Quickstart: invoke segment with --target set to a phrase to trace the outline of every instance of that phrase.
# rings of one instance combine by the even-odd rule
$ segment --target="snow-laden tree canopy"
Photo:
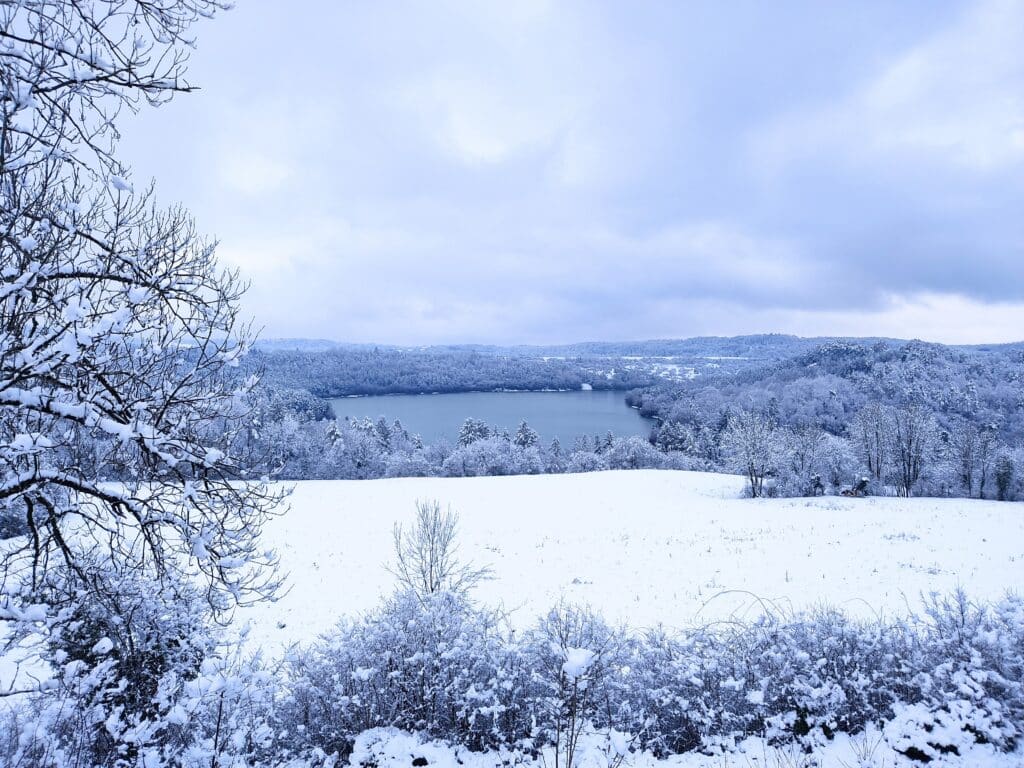
[[[274,590],[274,556],[258,549],[260,526],[279,504],[280,496],[242,470],[232,447],[246,428],[251,380],[238,375],[234,366],[246,350],[251,333],[239,319],[238,300],[244,288],[237,275],[218,266],[213,243],[199,236],[184,209],[158,210],[149,191],[137,193],[115,154],[118,116],[145,103],[156,105],[189,88],[185,75],[192,23],[224,7],[213,0],[115,0],[88,2],[1,2],[0,7],[0,513],[23,521],[25,535],[8,543],[5,554],[8,593],[17,575],[38,584],[51,566],[67,567],[88,582],[85,552],[104,552],[118,568],[148,567],[169,576],[196,567],[206,576],[207,597],[216,610]],[[116,479],[100,471],[117,466]]]

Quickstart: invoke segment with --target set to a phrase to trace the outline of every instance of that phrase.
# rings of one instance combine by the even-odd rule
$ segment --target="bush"
[[[188,611],[156,622],[161,631],[138,644],[156,655],[133,689],[124,682],[131,669],[119,636],[128,630],[107,624],[102,609],[72,603],[52,639],[57,676],[49,694],[36,696],[0,729],[0,764],[7,766],[278,766],[290,758],[298,765],[330,765],[357,750],[369,754],[414,741],[419,751],[431,739],[475,751],[493,751],[509,764],[534,762],[568,768],[588,764],[595,754],[612,767],[629,751],[648,750],[659,758],[698,750],[707,753],[736,749],[750,736],[795,754],[809,753],[838,734],[871,734],[890,751],[921,762],[955,759],[981,749],[1008,752],[1018,748],[1024,720],[1024,601],[1012,595],[992,605],[973,604],[962,593],[928,599],[920,616],[894,621],[859,621],[830,608],[670,632],[660,628],[637,634],[609,625],[589,609],[561,604],[524,633],[511,630],[500,615],[473,604],[465,595],[444,590],[421,595],[406,589],[364,618],[344,622],[313,646],[291,650],[279,674],[205,643],[211,636],[192,626],[190,643],[169,642],[188,624]],[[388,764],[422,755],[418,752],[388,757]],[[143,609],[135,627],[147,626],[150,614]]]
[[[556,768],[563,765],[570,768],[574,765],[582,737],[589,728],[609,729],[620,723],[621,715],[628,714],[628,670],[625,635],[623,631],[613,629],[590,609],[564,604],[550,611],[526,637],[526,652],[531,672],[527,701],[533,724],[532,747],[552,747]]]
[[[658,628],[638,635],[608,626],[595,612],[561,605],[520,636],[504,628],[500,619],[452,593],[438,593],[423,601],[409,594],[394,596],[382,610],[359,622],[344,624],[323,642],[294,656],[289,669],[290,699],[287,716],[291,732],[303,732],[305,748],[348,755],[357,734],[371,728],[398,728],[472,749],[505,749],[536,755],[543,751],[567,768],[578,762],[582,741],[595,734],[610,743],[651,751],[658,756],[732,748],[747,737],[760,736],[771,743],[811,749],[841,733],[853,735],[882,728],[891,748],[919,760],[934,754],[956,754],[966,744],[984,743],[1003,751],[1015,749],[1024,718],[1024,602],[1012,596],[992,606],[971,605],[962,595],[929,600],[921,617],[898,621],[859,621],[830,608],[789,616],[767,615],[748,623],[700,627],[673,633]]]
[[[51,669],[51,678],[22,691],[20,705],[0,718],[0,764],[8,768],[120,768],[242,764],[270,743],[271,731],[267,725],[275,692],[274,677],[262,669],[257,660],[242,660],[237,642],[225,642],[217,628],[211,625],[201,595],[191,587],[150,573],[117,571],[112,565],[94,564],[88,586],[73,572],[55,568],[38,590],[6,598],[0,610],[25,648],[39,648],[41,664]],[[55,610],[43,611],[41,605],[55,606]]]
[[[345,622],[314,647],[294,653],[288,661],[287,677],[291,691],[281,716],[307,747],[347,755],[357,734],[371,728],[392,727],[419,732],[476,749],[516,743],[530,735],[523,691],[529,680],[523,655],[499,628],[499,616],[473,607],[465,597],[446,591],[421,596],[406,591],[393,596],[382,609],[357,622]]]

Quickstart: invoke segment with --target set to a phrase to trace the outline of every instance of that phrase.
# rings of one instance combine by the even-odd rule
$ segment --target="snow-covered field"
[[[241,617],[253,621],[253,639],[275,649],[284,643],[311,639],[342,617],[371,609],[393,588],[394,578],[385,568],[392,555],[392,525],[412,520],[416,499],[436,499],[460,512],[462,558],[493,568],[494,578],[476,591],[482,603],[505,606],[517,624],[528,624],[561,599],[592,604],[608,618],[639,627],[657,624],[677,626],[761,610],[768,600],[775,609],[790,610],[827,602],[859,614],[905,613],[908,605],[917,609],[921,592],[946,591],[960,585],[976,598],[995,598],[1024,580],[1024,508],[1019,504],[953,499],[837,498],[758,500],[740,498],[744,481],[735,476],[671,471],[624,471],[573,475],[356,481],[310,481],[296,483],[290,511],[267,528],[267,543],[279,549],[291,590],[275,604],[247,610]]]
[[[740,743],[736,752],[711,756],[694,752],[657,759],[648,753],[618,754],[610,740],[584,738],[574,764],[577,768],[743,768],[920,768],[923,764],[906,758],[890,749],[877,730],[873,728],[853,738],[841,733],[832,741],[807,754],[799,744],[775,748],[760,738],[750,738]],[[553,752],[548,750],[539,758],[511,763],[508,755],[496,752],[474,752],[392,729],[373,729],[359,735],[346,765],[351,767],[408,768],[417,757],[431,768],[506,768],[510,763],[525,768],[549,768],[555,764]],[[998,753],[985,745],[965,745],[961,757],[948,756],[938,765],[971,768],[1020,768],[1023,759],[1019,753],[1007,754]],[[296,763],[294,768],[306,768]]]

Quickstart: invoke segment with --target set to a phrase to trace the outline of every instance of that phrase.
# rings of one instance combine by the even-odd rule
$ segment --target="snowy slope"
[[[695,751],[658,760],[648,753],[629,752],[621,759],[611,739],[594,738],[590,733],[583,739],[575,764],[579,768],[609,768],[620,764],[624,768],[921,768],[922,763],[910,760],[896,753],[885,743],[876,729],[870,728],[866,733],[852,737],[842,734],[808,754],[797,744],[775,747],[760,738],[749,738],[739,744],[737,752],[708,756]],[[404,732],[382,728],[363,732],[356,739],[353,753],[343,765],[352,767],[409,768],[412,757],[422,758],[432,768],[504,768],[510,764],[507,754],[495,752],[473,752]],[[985,745],[963,745],[962,756],[950,756],[938,764],[939,768],[950,766],[977,768],[1021,768],[1022,753],[1002,754]],[[538,759],[523,759],[513,764],[524,768],[548,768],[555,764],[553,753],[549,748]],[[293,768],[307,768],[297,763]]]
[[[489,604],[504,604],[517,624],[528,624],[560,599],[590,603],[612,618],[638,627],[660,623],[676,626],[759,610],[758,596],[784,611],[826,601],[860,614],[905,613],[907,603],[916,608],[919,593],[963,585],[973,597],[994,597],[1024,582],[1024,509],[1021,504],[941,499],[839,498],[755,500],[741,498],[742,480],[736,476],[664,471],[626,471],[587,474],[480,478],[297,482],[288,513],[268,527],[268,542],[280,550],[291,591],[275,604],[247,610],[240,618],[252,619],[255,638],[272,646],[312,638],[342,616],[372,609],[395,582],[384,566],[391,556],[392,524],[411,520],[416,499],[437,499],[461,513],[462,557],[493,567],[495,578],[478,589],[478,598]]]

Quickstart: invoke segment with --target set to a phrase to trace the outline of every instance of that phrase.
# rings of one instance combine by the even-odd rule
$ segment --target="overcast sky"
[[[1024,2],[569,2],[382,2],[242,0],[235,9],[200,27],[189,77],[203,90],[125,122],[123,150],[140,182],[154,176],[162,200],[187,204],[203,230],[221,239],[220,255],[253,281],[244,306],[269,337],[297,336],[407,344],[458,342],[553,342],[677,337],[778,331],[809,335],[885,335],[964,343],[1024,339]]]

